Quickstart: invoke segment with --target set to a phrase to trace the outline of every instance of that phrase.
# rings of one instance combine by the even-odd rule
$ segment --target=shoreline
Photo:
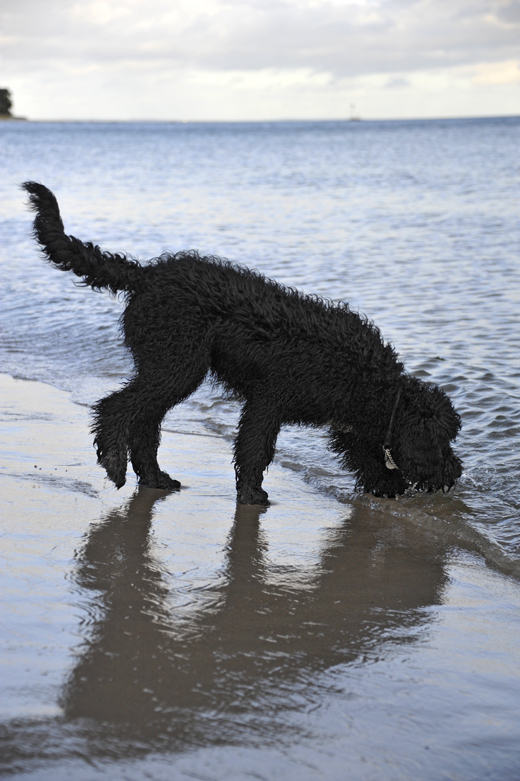
[[[401,497],[398,501],[381,499],[363,494],[353,494],[329,490],[324,486],[309,484],[308,490],[316,493],[316,501],[339,503],[340,507],[355,507],[362,511],[379,513],[434,533],[447,544],[482,556],[487,566],[520,583],[520,561],[513,558],[484,532],[467,523],[453,523],[441,510],[420,502],[424,497]],[[232,444],[229,439],[216,433],[184,432],[171,427],[166,419],[162,432],[162,443],[158,462],[175,479],[180,479],[182,492],[188,480],[191,489],[192,475],[196,476],[199,469],[199,457],[192,448],[194,442],[200,442],[202,450],[208,438],[213,439],[217,447],[228,458],[222,478],[221,490],[233,501],[235,496],[234,470],[232,463]],[[83,458],[82,465],[85,479],[95,482],[96,491],[102,491],[104,496],[111,496],[116,500],[130,495],[137,487],[136,477],[129,463],[127,474],[127,483],[119,492],[106,477],[105,471],[96,463],[88,414],[90,405],[83,401],[72,401],[73,392],[61,389],[46,382],[0,373],[0,398],[5,396],[8,382],[22,383],[19,388],[27,388],[22,398],[27,399],[31,397],[30,387],[45,389],[43,395],[50,405],[54,405],[54,397],[82,410],[81,420],[84,432],[82,443]],[[279,504],[284,495],[284,476],[302,485],[306,482],[300,470],[294,468],[286,458],[275,453],[275,459],[265,474],[265,483],[273,505]],[[182,472],[176,472],[177,463],[182,464],[182,458],[177,460],[176,453],[183,452],[185,442],[190,442],[189,450],[193,455],[193,460],[188,462]],[[273,477],[273,470],[276,470],[277,485],[270,490],[269,485]],[[81,472],[78,468],[78,479]]]

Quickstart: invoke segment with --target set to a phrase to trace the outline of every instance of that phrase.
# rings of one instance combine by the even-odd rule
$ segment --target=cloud
[[[390,88],[401,95],[421,82],[420,74],[465,73],[466,84],[476,88],[515,84],[520,30],[520,0],[91,0],[76,2],[67,0],[0,0],[0,60],[5,78],[18,85],[20,95],[29,95],[30,80],[41,85],[46,77],[49,91],[60,83],[68,90],[72,79],[87,92],[96,90],[99,95],[112,93],[112,104],[117,113],[130,110],[132,88],[137,113],[150,111],[150,102],[164,107],[165,89],[171,106],[195,106],[188,90],[193,89],[207,105],[212,105],[211,88],[221,95],[243,95],[248,90],[272,95],[277,90],[281,101],[291,100],[290,94],[326,94],[356,92],[374,76],[381,90]]]
[[[496,16],[497,20],[506,24],[507,25],[516,26],[520,25],[520,0],[512,0],[509,2],[501,3],[499,8],[497,9]]]
[[[385,85],[387,89],[395,89],[407,87],[411,86],[409,79],[402,77],[397,77],[389,80]]]
[[[5,0],[0,15],[4,57],[34,61],[56,59],[122,62],[127,61],[168,62],[172,67],[227,70],[253,70],[265,68],[306,68],[328,72],[337,77],[497,60],[512,59],[517,56],[520,30],[520,1],[504,0],[375,0],[364,2],[334,2],[327,0],[106,0],[72,3],[68,0]]]
[[[500,63],[489,63],[476,65],[476,73],[472,81],[478,85],[520,84],[520,66],[518,62],[514,61],[508,61]]]

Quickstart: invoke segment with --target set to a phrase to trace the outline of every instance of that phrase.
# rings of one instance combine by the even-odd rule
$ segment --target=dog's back
[[[378,329],[344,304],[334,304],[280,285],[258,273],[214,257],[200,257],[195,251],[164,255],[147,268],[149,274],[136,291],[130,293],[128,306],[123,318],[126,343],[138,361],[144,361],[160,346],[164,360],[169,352],[178,353],[186,341],[195,352],[201,342],[208,347],[210,358],[209,369],[228,389],[246,398],[253,393],[259,382],[269,380],[270,388],[277,384],[279,397],[289,404],[291,397],[301,421],[301,404],[296,400],[302,395],[319,397],[326,408],[320,418],[328,415],[331,390],[339,386],[332,379],[341,376],[341,399],[336,400],[337,405],[347,407],[350,387],[359,382],[360,370],[365,377],[371,373],[391,372],[397,376],[402,369],[391,346],[384,343]]]

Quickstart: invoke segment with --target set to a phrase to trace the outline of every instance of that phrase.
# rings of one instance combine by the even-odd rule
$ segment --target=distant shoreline
[[[438,122],[463,122],[509,120],[516,120],[520,118],[520,114],[446,117],[392,118],[370,118],[354,119],[346,117],[332,119],[328,118],[316,119],[271,119],[249,120],[207,120],[195,119],[191,120],[173,119],[54,119],[29,119],[25,117],[4,115],[0,115],[0,121],[21,121],[33,124],[87,124],[110,125],[119,124],[123,125],[138,124],[189,125],[244,125],[277,124],[328,124],[338,123],[356,126],[377,123],[390,123],[413,122],[423,123]]]

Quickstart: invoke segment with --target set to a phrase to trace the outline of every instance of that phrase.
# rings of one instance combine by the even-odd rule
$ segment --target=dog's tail
[[[123,255],[105,252],[91,243],[85,243],[74,237],[65,234],[57,201],[53,193],[42,184],[28,181],[21,186],[29,193],[30,207],[36,212],[33,234],[49,261],[60,270],[71,271],[95,290],[107,289],[114,293],[121,291],[132,291],[138,288],[144,269],[136,260],[129,259]]]

